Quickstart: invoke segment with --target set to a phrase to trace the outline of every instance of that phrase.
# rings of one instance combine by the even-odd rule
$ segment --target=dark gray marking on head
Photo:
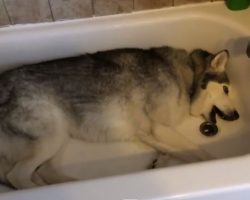
[[[203,78],[202,80],[201,87],[202,89],[206,89],[209,82],[210,81],[212,81],[220,83],[227,83],[228,85],[229,81],[228,77],[226,73],[219,73],[221,74],[215,73],[206,73]]]
[[[192,51],[190,55],[191,57],[191,61],[192,65],[191,66],[193,70],[196,75],[200,74],[206,71],[206,69],[210,66],[210,62],[213,56],[212,54],[208,52],[201,49],[197,49],[193,51]]]
[[[190,98],[192,99],[196,93],[200,88],[205,88],[207,83],[206,81],[203,85],[202,82],[203,82],[202,80],[207,70],[210,66],[211,60],[213,56],[213,54],[201,49],[196,49],[192,51],[190,55],[190,66],[194,73],[193,83],[189,93],[190,94]]]

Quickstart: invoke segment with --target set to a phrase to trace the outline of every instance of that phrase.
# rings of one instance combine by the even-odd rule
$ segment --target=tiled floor
[[[27,0],[4,0],[5,6],[12,23],[14,24],[31,23],[48,21],[52,21],[52,18],[49,3],[48,5],[48,0],[31,0],[33,1]]]
[[[107,15],[121,13],[125,13],[139,10],[159,8],[164,7],[182,5],[180,4],[195,3],[204,2],[219,1],[217,0],[31,0],[0,0],[0,26],[11,24],[33,23],[40,22],[44,22],[56,20],[61,20],[79,18],[96,16],[101,15]]]
[[[173,6],[174,1],[172,0],[157,0],[159,1],[151,0],[134,0],[134,10],[138,10],[151,9],[165,7],[169,6]]]
[[[0,0],[0,26],[8,25],[10,22],[9,23],[9,18],[8,18],[4,3],[2,2],[4,1]]]
[[[53,0],[49,2],[51,3],[50,4],[53,15],[53,18],[56,20],[69,19],[80,18],[87,17],[91,17],[93,13],[93,11],[92,0],[80,0],[82,1],[76,0]]]

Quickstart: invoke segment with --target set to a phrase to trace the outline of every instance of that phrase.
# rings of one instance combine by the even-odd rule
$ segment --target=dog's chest
[[[162,93],[155,98],[155,99],[152,103],[154,106],[153,105],[151,109],[149,109],[149,115],[151,119],[156,122],[165,125],[169,126],[173,126],[177,124],[182,122],[184,118],[188,116],[190,107],[190,102],[186,92],[183,92],[183,89],[178,87],[179,86],[175,85],[174,86],[167,89]]]

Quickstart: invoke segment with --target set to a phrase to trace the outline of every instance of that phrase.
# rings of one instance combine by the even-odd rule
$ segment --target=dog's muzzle
[[[238,112],[235,110],[231,112],[226,114],[217,107],[215,106],[214,105],[213,109],[218,116],[224,120],[229,121],[233,121],[239,119],[240,116]]]

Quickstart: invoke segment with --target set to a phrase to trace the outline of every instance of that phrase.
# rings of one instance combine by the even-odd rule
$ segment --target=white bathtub
[[[124,47],[140,47],[145,48],[155,46],[169,45],[189,49],[202,48],[215,52],[225,48],[229,50],[231,55],[230,66],[228,70],[233,86],[236,90],[233,97],[241,116],[240,120],[232,122],[218,121],[220,132],[216,137],[208,138],[201,135],[198,128],[202,120],[194,118],[188,119],[178,127],[180,132],[189,132],[188,137],[218,159],[213,161],[147,171],[143,170],[156,154],[151,148],[141,145],[132,143],[116,144],[107,146],[103,145],[85,145],[81,142],[72,140],[67,149],[56,158],[55,169],[73,177],[87,179],[117,174],[128,174],[117,176],[50,186],[27,190],[0,194],[0,200],[34,200],[55,199],[68,200],[72,199],[103,200],[142,199],[209,199],[214,200],[225,199],[229,200],[234,199],[241,200],[250,199],[250,152],[250,127],[248,123],[250,119],[250,94],[248,88],[250,84],[250,62],[245,53],[247,44],[250,39],[250,10],[233,12],[226,9],[222,2],[142,12],[106,17],[61,22],[30,25],[20,25],[0,29],[0,66],[2,71],[18,65],[77,55],[87,52]],[[91,154],[85,154],[91,150]]]

